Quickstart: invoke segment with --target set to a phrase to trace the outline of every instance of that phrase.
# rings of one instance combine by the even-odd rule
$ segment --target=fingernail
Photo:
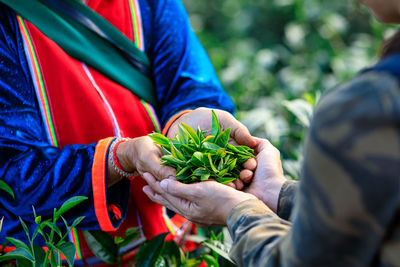
[[[160,183],[160,185],[163,190],[167,190],[168,186],[168,180],[164,179],[166,180],[162,180]]]

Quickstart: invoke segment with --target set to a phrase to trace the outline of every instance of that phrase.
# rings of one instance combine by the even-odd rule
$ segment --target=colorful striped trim
[[[95,213],[99,223],[100,227],[103,231],[114,231],[118,229],[113,226],[110,218],[107,204],[106,189],[106,184],[107,156],[109,147],[111,143],[115,138],[113,137],[100,140],[96,146],[95,151],[92,168],[92,186],[93,190],[94,202]]]
[[[162,131],[162,134],[166,136],[169,130],[169,129],[174,122],[183,115],[192,111],[191,109],[187,109],[189,110],[185,110],[181,111],[170,118],[166,124]]]
[[[152,121],[156,131],[159,133],[161,132],[161,126],[158,119],[155,111],[153,107],[148,103],[143,100],[141,100],[141,102],[144,107],[148,113],[148,114]]]
[[[69,235],[70,235],[70,240],[74,243],[76,250],[76,254],[75,256],[76,260],[82,260],[82,258],[80,246],[78,234],[76,229],[74,228],[72,228]]]
[[[50,108],[48,103],[48,99],[45,88],[41,72],[35,51],[33,43],[31,39],[24,21],[20,16],[16,16],[18,21],[20,30],[24,43],[24,48],[28,61],[33,81],[35,86],[36,94],[37,95],[40,108],[46,127],[48,136],[50,142],[53,146],[58,147],[58,143],[56,137],[54,125],[51,117]]]
[[[132,19],[135,43],[138,49],[144,51],[144,42],[142,24],[142,23],[139,4],[137,0],[128,0],[130,8]]]

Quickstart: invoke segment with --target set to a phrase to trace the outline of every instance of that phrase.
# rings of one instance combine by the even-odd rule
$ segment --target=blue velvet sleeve
[[[152,15],[151,34],[145,37],[147,43],[146,48],[153,64],[154,77],[157,90],[158,99],[160,106],[158,110],[162,125],[164,126],[170,117],[182,110],[200,107],[208,107],[226,110],[230,112],[234,111],[233,103],[227,94],[223,90],[212,65],[204,49],[191,28],[186,11],[180,0],[153,0],[148,1]],[[144,25],[146,32],[146,15]]]
[[[61,149],[51,146],[47,140],[37,104],[34,90],[25,56],[20,34],[18,30],[15,15],[4,6],[0,5],[0,179],[4,180],[15,191],[15,201],[6,193],[0,190],[0,219],[4,216],[3,226],[0,235],[0,246],[6,235],[26,240],[18,218],[20,217],[26,222],[32,233],[35,226],[32,208],[34,206],[38,215],[42,215],[43,219],[52,217],[54,208],[59,208],[64,201],[74,196],[86,196],[90,198],[64,215],[70,223],[78,216],[87,216],[80,224],[80,228],[89,229],[100,229],[94,210],[91,175],[93,158],[96,144],[86,145],[70,145]],[[118,200],[120,193],[109,190],[109,197]]]

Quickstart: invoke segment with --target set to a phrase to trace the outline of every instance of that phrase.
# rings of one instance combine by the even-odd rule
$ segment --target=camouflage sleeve
[[[262,203],[254,200],[242,202],[233,209],[228,219],[228,226],[234,241],[230,256],[240,266],[370,266],[377,262],[377,255],[386,237],[386,230],[395,220],[400,200],[400,137],[399,133],[400,103],[400,90],[396,79],[389,75],[378,73],[368,73],[359,76],[350,83],[328,93],[321,101],[316,111],[308,134],[300,184],[292,216],[292,224],[280,218]]]
[[[299,182],[295,181],[288,180],[283,185],[279,194],[277,213],[279,217],[285,220],[289,220],[295,201],[296,192],[298,187],[298,183]]]

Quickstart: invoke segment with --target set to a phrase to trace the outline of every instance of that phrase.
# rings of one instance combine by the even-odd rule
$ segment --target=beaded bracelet
[[[116,152],[118,145],[129,140],[128,138],[116,138],[111,144],[109,149],[108,156],[108,161],[116,172],[123,177],[130,179],[130,180],[139,175],[137,171],[131,172],[131,173],[124,171],[118,160],[116,153]]]

